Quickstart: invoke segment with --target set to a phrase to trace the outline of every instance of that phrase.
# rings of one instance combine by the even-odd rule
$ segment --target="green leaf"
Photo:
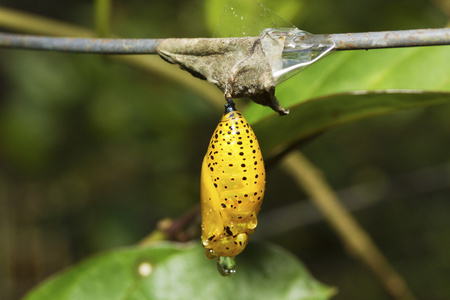
[[[298,75],[277,87],[276,95],[282,105],[291,111],[289,115],[280,117],[267,108],[253,103],[249,104],[244,113],[259,138],[260,144],[266,156],[273,156],[296,144],[330,128],[365,118],[391,113],[396,111],[450,102],[450,78],[447,73],[450,66],[450,52],[448,47],[423,47],[422,48],[392,49],[369,51],[351,51],[336,53],[320,61]]]
[[[276,90],[276,96],[283,107],[289,108],[309,100],[321,97],[337,95],[350,92],[361,91],[401,90],[450,92],[450,77],[448,73],[450,66],[450,52],[448,46],[405,48],[362,51],[346,51],[334,53],[314,64],[302,72],[278,86]],[[251,102],[244,112],[247,120],[251,123],[255,123],[269,116],[276,116],[276,114],[266,107],[261,106]]]
[[[91,258],[68,270],[49,279],[26,296],[25,300],[52,299],[64,300],[73,299],[122,299],[278,299],[305,299],[312,300],[329,299],[334,290],[314,280],[297,259],[282,249],[272,245],[257,243],[250,243],[244,252],[236,258],[237,263],[236,274],[228,278],[220,276],[216,268],[216,262],[208,260],[204,254],[204,250],[198,242],[187,246],[173,243],[161,243],[145,248],[136,247],[111,252]]]
[[[328,129],[344,124],[375,116],[382,115],[402,110],[450,102],[450,93],[394,92],[384,92],[380,93],[374,92],[368,93],[349,93],[320,98],[304,102],[292,108],[289,115],[285,117],[271,117],[254,125],[253,128],[257,135],[260,145],[265,156],[274,156],[282,152],[288,148],[298,143],[314,136]]]

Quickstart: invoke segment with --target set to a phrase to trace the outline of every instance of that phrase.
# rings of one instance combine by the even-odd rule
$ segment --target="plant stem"
[[[287,155],[282,162],[282,167],[295,179],[297,183],[310,197],[326,219],[347,247],[350,253],[370,268],[386,289],[395,299],[402,300],[415,300],[415,297],[407,286],[403,278],[397,273],[374,243],[370,237],[341,203],[334,192],[328,185],[318,171],[300,152],[296,151]]]
[[[141,69],[160,77],[164,77],[188,89],[197,93],[218,110],[222,110],[224,104],[223,95],[214,85],[190,76],[186,76],[185,72],[176,66],[168,64],[158,57],[154,56],[123,55],[121,56],[111,56],[112,58]],[[0,6],[0,26],[6,27],[12,30],[52,36],[92,37],[96,34],[88,29],[63,22],[20,12],[15,10],[4,8]]]
[[[19,32],[26,32],[30,34],[43,34],[57,36],[82,37],[94,37],[94,33],[92,31],[82,27],[74,25],[27,13],[11,9],[5,8],[0,6],[0,26],[7,29]]]
[[[95,0],[95,22],[96,32],[98,37],[105,37],[109,36],[110,28],[111,5],[111,1],[109,0]]]

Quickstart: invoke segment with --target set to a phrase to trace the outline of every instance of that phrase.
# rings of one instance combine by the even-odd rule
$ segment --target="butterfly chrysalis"
[[[211,259],[225,257],[233,258],[244,250],[249,238],[257,225],[257,215],[260,209],[265,189],[265,173],[264,164],[259,144],[253,131],[241,113],[236,110],[230,97],[225,107],[225,112],[211,138],[208,149],[202,164],[201,183],[202,243],[206,251],[207,257]]]

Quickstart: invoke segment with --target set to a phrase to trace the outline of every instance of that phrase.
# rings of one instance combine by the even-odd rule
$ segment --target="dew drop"
[[[235,273],[236,272],[235,268],[236,264],[235,260],[233,257],[229,257],[219,256],[217,260],[217,268],[220,274],[221,275],[225,277],[229,277]]]
[[[206,249],[205,254],[207,258],[213,260],[211,259],[216,259],[217,257],[218,256],[214,253],[216,252],[211,249]],[[204,242],[203,244],[205,244]]]

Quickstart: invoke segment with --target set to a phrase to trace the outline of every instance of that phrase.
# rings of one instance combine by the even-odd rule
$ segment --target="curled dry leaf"
[[[206,80],[214,84],[225,93],[229,93],[234,98],[247,97],[259,104],[270,107],[281,115],[289,113],[279,103],[274,94],[276,82],[272,74],[272,69],[268,59],[277,56],[281,57],[284,45],[284,38],[275,39],[268,35],[264,34],[259,37],[225,38],[210,39],[206,38],[192,39],[166,39],[158,45],[157,52],[163,59],[171,63],[176,64],[196,77]]]

